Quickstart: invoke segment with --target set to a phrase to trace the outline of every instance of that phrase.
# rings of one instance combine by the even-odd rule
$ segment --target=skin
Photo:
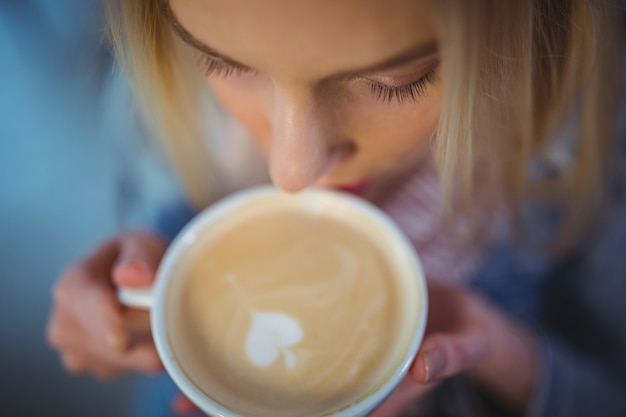
[[[428,20],[428,11],[422,1],[408,0],[228,0],[170,0],[169,21],[187,43],[216,57],[204,59],[204,63],[220,67],[206,79],[222,104],[247,129],[266,154],[273,183],[291,193],[312,185],[348,187],[365,182],[381,182],[425,155],[438,122],[443,81],[439,76],[435,34]],[[48,342],[58,350],[63,364],[69,371],[107,378],[130,372],[158,372],[161,367],[150,334],[147,315],[121,307],[116,297],[116,287],[145,287],[153,282],[157,266],[167,245],[159,236],[124,232],[67,270],[53,290],[54,300],[48,328]],[[523,410],[529,400],[540,363],[535,340],[527,330],[476,294],[459,288],[443,288],[431,283],[429,320],[424,341],[407,378],[374,415],[378,417],[399,415],[445,378],[466,371],[482,385],[513,407]],[[382,100],[372,93],[372,82],[383,88],[400,87],[416,82],[429,73],[428,80],[413,98]],[[174,408],[182,413],[193,409],[192,404],[182,396],[174,401]],[[231,60],[247,71],[233,71]]]
[[[236,73],[228,76],[215,73],[206,77],[218,98],[233,116],[245,126],[267,155],[272,181],[287,191],[297,191],[311,185],[341,186],[379,179],[419,156],[434,133],[438,121],[442,83],[436,78],[426,84],[424,94],[414,100],[381,100],[371,93],[372,82],[391,87],[407,85],[420,79],[437,65],[436,40],[420,2],[408,0],[375,1],[299,1],[296,8],[287,0],[249,1],[174,0],[170,2],[172,14],[184,30],[183,38],[190,37],[229,58],[256,71]],[[382,69],[370,69],[398,57],[406,57],[405,62]]]

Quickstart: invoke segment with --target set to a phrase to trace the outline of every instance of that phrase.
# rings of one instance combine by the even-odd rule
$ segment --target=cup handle
[[[118,298],[121,303],[128,307],[149,310],[153,304],[153,287],[147,287],[143,288],[132,289],[128,288],[118,288]]]

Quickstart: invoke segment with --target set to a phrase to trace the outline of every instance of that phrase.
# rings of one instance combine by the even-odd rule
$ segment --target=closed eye
[[[199,64],[206,77],[207,76],[216,75],[225,78],[234,75],[239,75],[243,73],[247,73],[256,74],[256,70],[242,65],[238,65],[222,61],[213,57],[203,54],[199,55],[199,56]]]
[[[371,94],[378,100],[385,102],[389,102],[396,101],[401,104],[405,102],[414,102],[421,97],[425,96],[429,85],[437,80],[437,73],[439,66],[439,62],[436,62],[424,75],[415,81],[405,85],[399,86],[392,86],[371,80],[369,80]],[[235,75],[236,76],[243,74],[257,74],[257,71],[249,67],[228,62],[223,61],[201,53],[199,56],[199,63],[202,70],[206,76],[217,76],[225,78]]]
[[[399,86],[390,86],[385,84],[370,80],[370,89],[375,98],[384,102],[390,102],[394,100],[400,103],[407,101],[414,102],[419,98],[426,95],[428,86],[437,80],[438,74],[439,63],[437,62],[421,77],[415,81],[405,85]]]

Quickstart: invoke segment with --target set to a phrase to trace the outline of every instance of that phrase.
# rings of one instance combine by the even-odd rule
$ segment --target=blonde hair
[[[515,209],[530,196],[558,202],[567,209],[564,233],[567,242],[579,235],[601,197],[601,191],[612,154],[617,110],[621,97],[621,9],[618,0],[432,0],[430,4],[439,36],[444,87],[442,110],[434,147],[444,189],[452,201],[458,200],[464,207],[471,207],[476,185],[480,183],[484,198],[495,206]],[[163,14],[164,0],[107,0],[108,19],[112,42],[129,77],[148,122],[163,140],[178,168],[189,199],[201,208],[210,200],[211,186],[210,154],[202,148],[202,127],[203,91],[192,53],[173,32]],[[549,153],[555,136],[569,122],[577,124],[578,132],[572,162],[553,178],[530,181],[528,171],[532,158]]]
[[[444,189],[470,204],[475,186],[479,182],[491,203],[515,209],[529,197],[549,203],[558,203],[563,215],[559,246],[566,248],[584,233],[592,213],[600,204],[614,145],[617,110],[621,99],[621,8],[619,2],[608,0],[545,0],[523,1],[479,0],[466,1],[434,0],[432,6],[439,30],[443,66],[444,96],[435,149]],[[548,163],[555,150],[554,138],[568,126],[578,132],[569,164],[554,161],[559,172],[551,178],[544,175],[533,182],[529,172],[532,158],[543,155]]]
[[[191,203],[200,208],[209,204],[216,193],[217,186],[210,154],[202,139],[204,133],[202,112],[210,105],[204,98],[205,83],[196,65],[194,52],[173,33],[162,12],[163,1],[105,0],[110,37],[119,61],[125,70],[147,125],[167,151],[180,177],[185,192]]]

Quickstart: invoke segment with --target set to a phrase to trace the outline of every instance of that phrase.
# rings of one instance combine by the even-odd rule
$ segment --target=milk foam
[[[245,342],[245,351],[250,362],[259,367],[266,367],[273,364],[282,354],[286,368],[293,368],[296,364],[296,355],[290,348],[300,343],[303,338],[303,329],[298,320],[289,314],[281,312],[262,312],[256,311],[254,305],[249,296],[240,288],[238,276],[229,270],[222,278],[231,285],[236,297],[244,310],[250,311],[251,316],[251,324]],[[327,248],[336,255],[340,263],[340,267],[336,274],[328,278],[340,284],[342,280],[353,282],[356,278],[357,266],[357,260],[349,248],[338,244],[327,244]],[[283,259],[288,260],[315,249],[307,243],[307,247],[297,246],[290,252],[285,254]],[[275,275],[283,275],[289,272],[280,269],[287,262],[278,262],[276,271],[270,271]],[[355,364],[349,373],[354,374],[358,369],[359,365]]]
[[[357,232],[335,221],[289,212],[275,214],[238,226],[238,233],[229,233],[198,247],[189,260],[186,302],[182,304],[181,327],[173,341],[191,340],[192,344],[181,348],[181,366],[193,381],[208,395],[243,416],[292,417],[320,415],[351,403],[379,385],[382,376],[397,363],[397,340],[402,337],[406,307],[402,287],[397,284],[381,250]]]
[[[252,324],[247,334],[245,350],[248,358],[254,365],[261,367],[266,367],[272,364],[282,355],[287,368],[293,368],[296,363],[296,356],[289,348],[298,344],[303,339],[303,331],[298,321],[292,317],[283,313],[273,312],[252,312]]]

